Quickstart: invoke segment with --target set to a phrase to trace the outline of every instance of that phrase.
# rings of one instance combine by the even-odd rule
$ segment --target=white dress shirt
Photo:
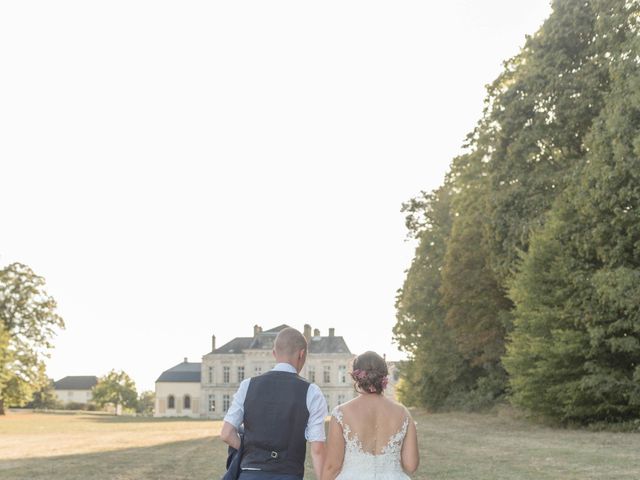
[[[326,439],[324,425],[324,420],[328,413],[327,404],[325,398],[317,384],[311,383],[307,391],[306,404],[309,414],[307,425],[305,429],[305,437],[307,441],[312,442],[320,441],[324,442]],[[242,381],[224,418],[224,421],[232,425],[237,429],[242,424],[244,416],[244,403],[251,378]],[[297,373],[296,368],[287,363],[278,363],[271,371],[283,371],[293,373]]]

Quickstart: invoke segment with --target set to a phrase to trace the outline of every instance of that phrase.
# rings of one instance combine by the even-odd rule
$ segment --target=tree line
[[[640,416],[640,0],[563,0],[552,2],[552,14],[514,57],[506,61],[499,77],[488,86],[483,115],[464,143],[464,153],[453,159],[442,186],[431,192],[425,192],[403,205],[409,235],[417,240],[415,255],[396,299],[397,320],[393,335],[402,349],[409,353],[399,390],[403,401],[433,409],[488,407],[506,399],[534,414],[563,422],[623,422]]]

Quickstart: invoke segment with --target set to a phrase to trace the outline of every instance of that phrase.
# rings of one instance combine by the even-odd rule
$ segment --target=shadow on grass
[[[157,417],[145,416],[123,415],[115,415],[104,412],[97,412],[77,410],[72,411],[60,410],[39,410],[34,413],[56,416],[80,416],[89,421],[112,424],[127,423],[160,423],[183,422],[211,422],[216,420],[202,418],[180,417]]]
[[[96,422],[112,424],[127,423],[164,423],[187,422],[213,422],[216,420],[185,417],[167,417],[119,416],[96,415],[94,416],[87,417],[87,420]]]
[[[208,480],[219,479],[224,472],[224,466],[226,459],[226,448],[217,436],[200,439],[174,442],[145,447],[128,448],[112,451],[7,460],[0,460],[0,478],[8,480],[32,480],[36,479],[63,480],[141,480],[145,479],[182,480]]]

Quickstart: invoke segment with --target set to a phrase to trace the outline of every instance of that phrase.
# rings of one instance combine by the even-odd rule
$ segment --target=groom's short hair
[[[279,332],[274,343],[274,349],[276,353],[286,355],[293,355],[303,349],[307,349],[307,342],[304,336],[298,330],[288,327]]]

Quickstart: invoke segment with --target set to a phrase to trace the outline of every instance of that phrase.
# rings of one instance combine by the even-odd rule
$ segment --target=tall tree
[[[445,313],[441,303],[440,285],[447,240],[451,226],[451,185],[447,182],[442,188],[414,199],[403,206],[407,214],[407,226],[411,236],[419,241],[415,255],[403,286],[399,291],[396,299],[397,321],[393,331],[399,346],[410,354],[410,360],[403,365],[402,373],[403,379],[399,393],[405,403],[423,405],[433,410],[449,406],[451,399],[460,391],[465,391],[470,383],[462,357],[458,353],[450,331],[444,323]]]
[[[491,200],[487,206],[486,236],[490,246],[490,261],[503,287],[517,267],[519,252],[527,250],[531,231],[540,226],[558,193],[563,191],[574,169],[584,161],[586,136],[603,105],[603,95],[608,89],[609,75],[599,43],[596,24],[600,11],[597,3],[592,0],[555,0],[552,13],[535,35],[529,37],[522,51],[507,62],[503,73],[489,86],[485,114],[473,136],[475,148],[484,153],[491,190]]]
[[[640,2],[620,1],[598,2],[603,9],[598,26],[610,34],[599,36],[607,49],[603,58],[607,63],[612,81],[604,106],[588,138],[585,164],[555,204],[545,227],[533,236],[529,252],[525,255],[522,269],[515,278],[511,292],[516,305],[516,322],[505,363],[511,375],[514,402],[535,412],[565,421],[620,421],[640,417],[640,104]]]
[[[4,405],[8,403],[22,405],[30,399],[34,391],[48,382],[45,372],[44,359],[49,356],[48,352],[53,346],[51,341],[57,330],[65,327],[63,320],[56,312],[56,301],[44,290],[45,280],[38,276],[26,265],[15,263],[0,270],[0,414],[4,414]]]
[[[506,385],[506,374],[501,364],[501,357],[504,352],[505,332],[509,322],[509,311],[512,306],[505,293],[498,283],[490,265],[487,244],[484,237],[484,223],[490,192],[486,174],[486,163],[482,161],[483,155],[477,150],[473,153],[457,157],[450,168],[457,193],[452,199],[453,219],[442,270],[441,303],[445,310],[445,324],[450,330],[457,349],[465,363],[468,376],[473,379],[473,383],[461,401],[469,407],[487,406],[503,396]]]
[[[92,391],[92,401],[97,405],[103,407],[108,404],[112,404],[115,409],[115,415],[119,415],[120,407],[135,409],[137,405],[138,398],[135,384],[131,378],[123,371],[117,372],[113,370],[106,375],[100,378]]]

